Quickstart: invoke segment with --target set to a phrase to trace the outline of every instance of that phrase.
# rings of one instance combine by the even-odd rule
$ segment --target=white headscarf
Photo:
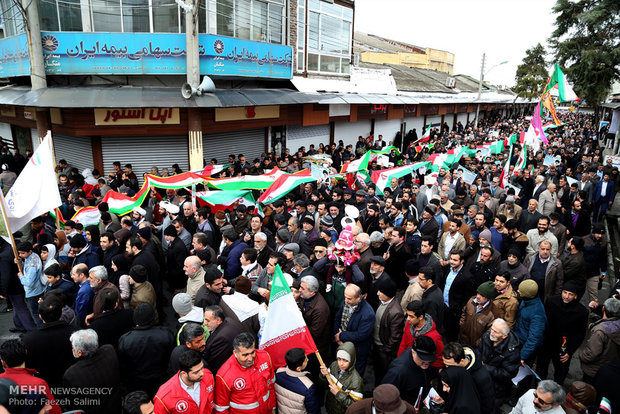
[[[43,266],[43,270],[47,269],[47,268],[53,264],[58,264],[58,262],[55,257],[56,253],[56,246],[53,244],[47,244],[43,246],[46,247],[48,251],[48,257],[46,261],[44,262]]]

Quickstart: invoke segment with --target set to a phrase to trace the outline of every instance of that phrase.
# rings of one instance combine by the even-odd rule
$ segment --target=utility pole
[[[33,0],[28,2],[24,11],[26,23],[26,32],[28,44],[30,67],[31,90],[38,90],[47,88],[46,76],[43,56],[39,17],[38,2]],[[49,131],[51,134],[51,123],[49,109],[45,108],[36,108],[35,115],[39,142],[41,142]]]
[[[475,120],[475,125],[474,129],[477,129],[478,125],[479,115],[480,103],[482,84],[484,75],[484,71],[486,55],[487,54],[483,53],[482,58],[481,70],[480,75],[478,92],[477,99],[476,115]]]
[[[199,49],[199,43],[197,19],[199,4],[199,0],[177,0],[185,11],[186,31],[186,57],[187,83],[191,86],[192,90],[197,90],[200,84]],[[202,123],[199,108],[188,108],[188,132],[189,164],[190,170],[202,170],[204,167],[203,146]]]

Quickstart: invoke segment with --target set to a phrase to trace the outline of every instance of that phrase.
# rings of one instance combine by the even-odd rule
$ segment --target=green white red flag
[[[430,134],[432,126],[432,124],[429,124],[429,125],[422,137],[415,141],[411,144],[409,145],[414,145],[420,143],[426,142],[430,140]]]
[[[82,224],[85,227],[89,225],[99,225],[101,217],[101,213],[97,207],[85,207],[76,212],[72,218],[71,218],[74,222]]]
[[[283,274],[279,265],[276,265],[273,277],[267,316],[261,338],[259,348],[268,351],[275,368],[286,365],[285,354],[290,348],[303,348],[307,354],[316,352],[317,348]]]
[[[237,203],[245,205],[249,207],[254,207],[256,203],[251,190],[224,190],[222,191],[207,191],[197,192],[196,195],[199,199],[205,202],[211,206],[213,211],[227,208]]]
[[[412,172],[417,170],[423,166],[427,167],[431,164],[425,161],[423,162],[418,162],[410,165],[406,165],[389,169],[378,170],[373,172],[371,176],[371,180],[375,183],[376,187],[376,193],[383,196],[383,189],[389,186],[392,179],[395,178],[400,178],[412,173]]]
[[[286,175],[290,175],[277,168],[272,169],[272,170],[261,175],[247,175],[239,177],[235,177],[215,179],[211,179],[207,180],[207,185],[210,187],[222,190],[262,190],[267,189],[280,177]]]
[[[315,182],[316,178],[312,177],[310,169],[306,169],[294,174],[286,174],[281,176],[273,182],[266,191],[262,194],[258,200],[259,203],[266,204],[271,203],[283,197],[298,186],[305,183],[311,182]]]
[[[212,176],[221,172],[227,169],[231,164],[223,164],[221,165],[208,165],[202,170],[201,175],[205,176],[206,177],[212,177]]]
[[[551,76],[542,94],[549,92],[553,95],[557,95],[560,102],[580,101],[579,97],[577,96],[568,82],[566,77],[562,71],[557,61],[554,66],[554,71]]]

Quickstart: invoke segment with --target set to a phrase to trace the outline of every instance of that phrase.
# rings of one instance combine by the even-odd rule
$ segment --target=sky
[[[355,30],[377,35],[415,45],[448,51],[454,54],[455,74],[464,74],[479,78],[482,58],[482,54],[486,52],[485,81],[498,85],[514,86],[516,70],[525,56],[526,50],[540,43],[549,50],[546,43],[554,28],[555,16],[551,11],[556,0],[355,0]],[[551,60],[552,56],[548,53],[547,60]],[[496,66],[505,61],[509,63]]]

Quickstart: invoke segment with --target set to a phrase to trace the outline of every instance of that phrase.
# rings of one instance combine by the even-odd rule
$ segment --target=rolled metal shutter
[[[351,144],[355,147],[356,144],[360,135],[365,138],[370,135],[371,125],[371,120],[362,120],[354,123],[346,122],[335,122],[334,140],[336,144],[342,139],[345,145]]]
[[[450,131],[452,131],[454,123],[454,119],[455,115],[453,114],[446,114],[444,117],[444,123],[446,123],[450,129]]]
[[[14,147],[13,137],[12,134],[11,125],[6,123],[0,123],[0,137],[2,138],[2,142],[7,144],[10,150],[13,151]]]
[[[35,129],[31,129],[31,134],[33,153],[37,149],[39,145],[39,141],[38,132],[36,128]]]
[[[428,126],[430,124],[434,125],[433,126],[433,128],[435,128],[439,129],[441,124],[441,116],[427,116],[426,122],[426,126]],[[425,131],[422,131],[422,135],[424,132]]]
[[[320,143],[329,144],[330,130],[329,124],[325,125],[309,126],[305,127],[297,125],[298,126],[287,126],[287,133],[286,137],[287,141],[287,146],[290,150],[291,154],[295,153],[300,147],[304,146],[307,152],[311,144],[314,144],[316,150],[318,148]]]
[[[375,123],[375,132],[374,136],[376,139],[379,135],[383,135],[383,140],[388,144],[394,141],[396,134],[400,131],[401,123],[401,119],[396,119],[394,120],[377,120]]]
[[[171,165],[177,163],[184,172],[188,170],[189,151],[188,146],[188,138],[184,136],[135,136],[131,137],[117,136],[107,136],[101,138],[104,169],[106,173],[114,170],[112,164],[116,161],[120,162],[122,166],[129,163],[137,177],[139,182],[143,183],[143,173],[149,173],[154,165],[160,169],[166,168],[172,174]]]
[[[462,127],[466,127],[467,121],[467,113],[459,113],[457,116],[457,125],[459,121],[464,126]]]
[[[249,129],[209,134],[203,134],[203,153],[207,166],[212,158],[217,159],[218,164],[223,164],[228,162],[228,156],[231,154],[237,155],[242,153],[246,156],[246,160],[251,163],[253,159],[258,157],[265,152],[265,132],[264,128],[258,128],[254,129]]]
[[[70,136],[59,134],[52,134],[56,161],[63,159],[67,161],[71,166],[77,168],[81,174],[85,168],[93,170],[93,163],[91,137]]]

